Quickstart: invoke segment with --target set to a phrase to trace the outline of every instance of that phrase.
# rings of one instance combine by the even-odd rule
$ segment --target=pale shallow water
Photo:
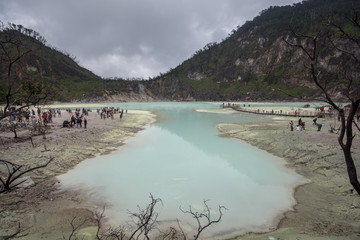
[[[303,178],[289,169],[283,167],[284,161],[265,152],[257,149],[237,139],[219,137],[216,128],[216,124],[230,122],[257,122],[267,120],[267,116],[238,113],[230,114],[223,114],[196,112],[195,109],[208,109],[219,108],[219,105],[194,103],[136,103],[132,104],[121,104],[120,107],[126,109],[142,109],[151,110],[159,114],[161,121],[148,127],[140,132],[117,151],[109,155],[105,155],[82,162],[74,169],[59,177],[64,188],[70,188],[86,192],[97,201],[105,202],[109,206],[106,214],[115,225],[124,224],[128,219],[127,209],[136,213],[138,205],[145,207],[150,201],[149,194],[162,199],[163,203],[158,210],[160,214],[159,219],[163,221],[172,221],[178,218],[184,222],[190,221],[190,225],[196,226],[194,220],[189,219],[179,210],[179,206],[186,210],[191,205],[193,209],[201,211],[203,201],[210,199],[208,203],[214,211],[214,219],[217,215],[217,206],[222,205],[228,208],[219,224],[207,231],[208,236],[231,235],[252,231],[262,231],[274,227],[274,220],[282,213],[291,209],[295,202],[292,196],[294,186],[304,182]]]

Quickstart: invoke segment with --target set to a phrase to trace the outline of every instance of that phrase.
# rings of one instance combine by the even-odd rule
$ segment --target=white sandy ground
[[[56,159],[46,167],[33,172],[30,176],[35,185],[24,189],[17,189],[8,193],[0,194],[0,238],[15,232],[19,221],[25,236],[20,239],[62,239],[63,235],[68,236],[71,229],[70,222],[75,215],[77,219],[92,218],[94,208],[86,198],[73,192],[58,192],[58,183],[55,177],[66,172],[83,160],[111,152],[117,149],[129,138],[133,136],[146,125],[154,123],[157,117],[148,111],[132,110],[124,114],[122,120],[116,115],[114,120],[109,119],[103,120],[94,112],[89,112],[87,129],[67,128],[62,128],[62,122],[71,118],[64,110],[61,117],[53,118],[53,123],[49,124],[50,128],[46,134],[46,140],[41,135],[33,137],[34,148],[28,139],[29,131],[20,131],[18,140],[14,142],[13,133],[0,133],[0,149],[1,159],[10,160],[16,163],[34,166],[46,162],[51,155]],[[93,230],[94,222],[89,222],[86,226]],[[91,105],[80,105],[86,107]],[[56,108],[60,106],[52,106]]]
[[[282,104],[281,103],[267,102],[245,102],[247,103],[241,102],[229,102],[231,103],[223,102],[213,102],[210,104],[215,104],[220,106],[221,107],[222,107],[224,103],[225,108],[229,103],[232,107],[233,104],[239,107],[243,110],[250,111],[250,112],[271,113],[280,114],[280,113],[284,114],[293,115],[297,114],[306,115],[316,115],[318,112],[317,107],[325,106],[325,112],[327,112],[328,108],[327,104],[323,103],[324,104],[318,103],[311,103],[309,107],[304,106],[308,103],[304,103],[298,102],[299,103],[294,102],[294,105],[300,106],[301,107],[289,106],[281,106]],[[256,106],[259,104],[263,105],[260,107]]]
[[[230,108],[226,108],[222,109],[218,108],[220,109],[198,109],[195,111],[199,112],[214,113],[229,114],[233,114],[234,112],[234,110]]]
[[[56,159],[47,167],[29,175],[36,185],[23,189],[17,189],[8,193],[0,195],[0,237],[14,233],[20,220],[24,236],[19,239],[61,239],[69,236],[71,230],[70,222],[76,216],[76,220],[93,217],[94,205],[84,196],[80,196],[74,192],[64,192],[58,190],[58,183],[55,177],[69,170],[85,159],[108,153],[116,149],[143,127],[154,122],[156,117],[151,113],[144,111],[129,111],[120,122],[118,115],[114,120],[109,119],[101,120],[94,112],[89,115],[88,129],[67,129],[61,128],[61,122],[69,116],[63,111],[63,118],[55,118],[50,130],[46,135],[46,140],[40,136],[34,137],[35,149],[25,137],[29,133],[23,132],[18,134],[24,139],[14,142],[11,133],[0,134],[0,151],[2,159],[11,159],[19,163],[39,164],[47,160],[51,154]],[[286,160],[289,167],[294,169],[300,174],[311,180],[311,183],[297,188],[294,196],[298,202],[294,211],[289,211],[280,222],[277,229],[269,233],[257,234],[248,234],[235,239],[313,239],[317,240],[334,239],[356,240],[360,238],[360,198],[356,193],[352,192],[352,188],[348,181],[341,151],[336,139],[338,135],[328,132],[329,124],[336,124],[333,119],[322,119],[323,127],[321,132],[316,131],[316,127],[311,125],[311,121],[307,120],[307,131],[290,132],[288,125],[290,120],[297,122],[298,118],[275,117],[270,121],[263,123],[235,124],[221,124],[217,126],[220,136],[238,138],[267,151]],[[90,221],[80,229],[78,236],[84,236],[84,239],[93,239],[96,230],[94,221]],[[360,160],[360,139],[356,136],[354,144],[354,160]],[[243,114],[229,109],[221,109],[219,104],[219,109],[211,110],[212,113]],[[90,105],[64,105],[62,107],[86,107]]]
[[[236,239],[313,239],[317,240],[334,239],[360,239],[360,197],[353,190],[347,177],[346,167],[343,158],[337,139],[338,135],[329,132],[330,124],[338,126],[337,120],[331,119],[319,119],[324,124],[322,129],[319,133],[316,126],[312,125],[309,118],[304,119],[308,124],[305,131],[289,131],[289,121],[293,120],[295,124],[299,118],[274,116],[271,121],[264,123],[232,124],[219,124],[217,127],[222,136],[238,138],[267,151],[286,160],[288,166],[311,181],[311,183],[296,188],[295,197],[298,203],[295,207],[295,211],[288,212],[279,224],[277,230],[262,234],[247,234]],[[360,138],[356,137],[353,144],[353,156],[359,170],[360,166]]]

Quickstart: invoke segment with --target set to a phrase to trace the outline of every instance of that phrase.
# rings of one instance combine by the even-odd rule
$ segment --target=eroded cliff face
[[[165,100],[153,95],[153,93],[148,89],[147,88],[144,83],[140,82],[142,83],[132,83],[128,90],[126,91],[110,91],[106,90],[101,92],[101,95],[95,97],[91,97],[83,100],[83,101],[90,102],[149,102]]]
[[[201,53],[186,61],[182,65],[162,76],[150,81],[143,81],[132,85],[130,90],[126,92],[104,92],[101,99],[108,101],[202,101],[251,100],[293,100],[306,99],[313,100],[321,96],[321,92],[312,79],[308,68],[311,62],[309,58],[303,50],[293,45],[301,45],[310,52],[313,47],[312,41],[296,37],[288,32],[284,32],[275,36],[266,37],[252,28],[238,37],[229,39]],[[345,100],[344,89],[344,83],[338,82],[342,71],[340,67],[348,56],[332,48],[325,48],[320,51],[316,62],[318,74],[322,76],[321,80],[327,87],[328,93],[336,100]],[[360,70],[353,66],[349,66],[346,73],[355,78],[360,78]],[[348,42],[342,42],[341,46],[349,49]]]
[[[150,82],[146,87],[159,97],[171,99],[220,100],[284,100],[313,99],[319,97],[322,93],[312,80],[308,67],[310,66],[310,58],[303,50],[307,50],[312,56],[313,39],[304,36],[314,36],[319,33],[317,44],[316,67],[317,74],[329,93],[338,100],[346,98],[344,94],[344,84],[342,80],[347,75],[355,79],[360,79],[359,65],[347,60],[348,56],[331,45],[328,36],[332,35],[342,49],[354,50],[349,46],[349,41],[343,40],[334,32],[334,28],[330,26],[329,21],[336,22],[350,31],[355,30],[348,21],[354,10],[360,8],[360,2],[351,0],[309,0],[289,6],[273,7],[262,11],[260,15],[236,29],[222,42],[208,44],[202,49],[196,52],[193,56],[174,69]],[[294,46],[301,45],[304,49]],[[359,53],[359,45],[356,49]]]
[[[308,68],[310,61],[302,49],[290,45],[289,43],[301,45],[310,51],[313,47],[311,41],[295,37],[290,34],[280,34],[275,37],[264,37],[251,30],[235,39],[230,39],[218,45],[213,49],[207,51],[180,65],[176,71],[172,71],[147,85],[152,92],[156,89],[155,96],[172,100],[234,100],[239,99],[250,100],[294,100],[298,98],[306,99],[318,97],[322,94],[312,80]],[[324,81],[328,81],[328,92],[338,100],[342,100],[346,96],[342,94],[336,79],[341,71],[338,63],[348,56],[332,48],[324,48],[320,53],[317,63],[317,70],[324,75]],[[350,74],[354,76],[360,76],[357,70],[351,69]],[[295,92],[296,96],[292,96]]]

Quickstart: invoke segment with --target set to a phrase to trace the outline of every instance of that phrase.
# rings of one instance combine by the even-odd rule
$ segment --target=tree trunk
[[[346,134],[346,144],[343,144],[342,140],[344,136],[341,134],[339,137],[339,142],[342,148],[347,168],[349,179],[350,182],[359,195],[360,195],[360,184],[358,178],[356,167],[354,163],[354,161],[352,157],[351,149],[354,136],[353,137],[352,126],[354,117],[357,110],[359,106],[359,99],[357,102],[353,102],[350,109],[349,114],[347,118],[346,126],[345,130]]]
[[[343,151],[347,168],[348,175],[350,182],[359,195],[360,195],[360,182],[359,184],[356,168],[352,157],[350,148],[343,148]]]

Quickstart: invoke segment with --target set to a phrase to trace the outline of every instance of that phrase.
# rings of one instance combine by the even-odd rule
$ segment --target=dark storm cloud
[[[143,77],[154,76],[176,66],[189,57],[196,51],[210,42],[218,42],[225,38],[237,26],[255,17],[258,13],[272,5],[278,6],[292,4],[300,1],[292,0],[170,0],[62,0],[0,0],[0,20],[4,22],[10,22],[34,29],[46,38],[49,44],[76,56],[80,64],[88,68],[97,74],[104,77]]]

